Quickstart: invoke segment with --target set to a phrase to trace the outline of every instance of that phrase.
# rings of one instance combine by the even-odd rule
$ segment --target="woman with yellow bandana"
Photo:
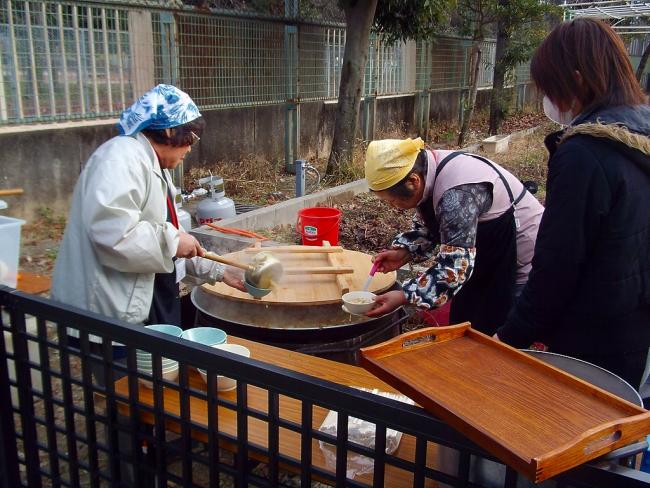
[[[420,277],[404,282],[402,291],[392,291],[376,297],[377,307],[366,315],[380,316],[409,303],[429,310],[446,304],[453,296],[450,319],[452,323],[470,321],[473,327],[487,334],[492,334],[504,322],[516,295],[528,279],[537,231],[543,210],[542,206],[515,176],[488,159],[458,151],[433,150],[425,146],[420,138],[414,140],[383,140],[371,142],[366,153],[365,173],[370,189],[381,199],[397,209],[417,209],[413,229],[396,236],[389,250],[382,251],[374,259],[380,261],[378,272],[391,272],[410,262],[421,262],[433,258],[432,265]]]

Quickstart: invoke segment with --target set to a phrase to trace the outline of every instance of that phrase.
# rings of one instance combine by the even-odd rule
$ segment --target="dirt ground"
[[[386,248],[395,235],[410,228],[414,211],[405,211],[394,209],[371,194],[359,194],[350,201],[336,206],[343,212],[339,232],[339,244],[348,249],[356,250],[372,254]],[[546,166],[547,153],[543,143],[544,136],[554,128],[552,123],[542,125],[532,134],[510,143],[508,151],[495,155],[486,153],[482,150],[477,153],[493,160],[523,180],[535,181],[538,185],[537,197],[543,204],[545,196]],[[279,242],[299,244],[302,239],[292,224],[268,229],[258,229],[257,232]]]

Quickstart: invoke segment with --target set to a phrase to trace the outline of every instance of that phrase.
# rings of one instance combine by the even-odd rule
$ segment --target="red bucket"
[[[297,230],[301,235],[303,245],[321,246],[323,241],[327,241],[333,246],[338,244],[339,232],[339,225],[342,213],[339,209],[330,207],[311,207],[301,209],[298,213],[298,217],[296,226]]]

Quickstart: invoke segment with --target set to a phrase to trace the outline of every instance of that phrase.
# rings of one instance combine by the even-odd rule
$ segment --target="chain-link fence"
[[[0,125],[99,118],[117,115],[141,93],[160,82],[176,84],[188,92],[203,110],[337,98],[346,38],[345,26],[331,21],[305,21],[294,18],[253,15],[248,12],[203,11],[172,3],[75,0],[71,1],[45,1],[1,0],[0,5]],[[381,96],[466,88],[471,40],[441,36],[428,42],[387,44],[379,37],[373,36],[370,43],[364,81],[364,95]],[[485,41],[480,44],[483,55],[479,77],[479,87],[491,87],[494,62],[495,42]]]

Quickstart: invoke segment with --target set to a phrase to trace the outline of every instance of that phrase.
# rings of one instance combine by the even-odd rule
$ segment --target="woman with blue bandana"
[[[135,324],[163,323],[180,325],[180,304],[178,282],[186,274],[213,283],[221,280],[233,287],[243,289],[242,277],[236,271],[200,257],[204,252],[198,241],[179,226],[174,204],[175,190],[169,174],[191,150],[191,146],[199,139],[205,124],[197,107],[187,94],[172,85],[157,85],[122,113],[118,126],[121,134],[100,146],[89,158],[75,187],[69,218],[54,270],[52,297],[62,302]]]

